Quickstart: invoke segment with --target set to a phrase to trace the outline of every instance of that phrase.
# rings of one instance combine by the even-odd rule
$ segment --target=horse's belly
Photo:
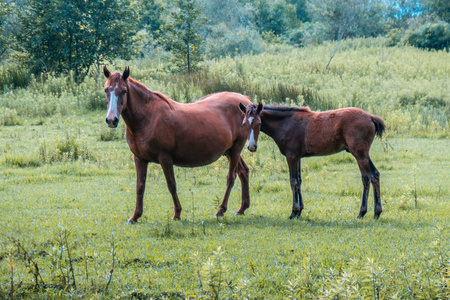
[[[329,141],[331,142],[321,143],[311,143],[307,146],[307,150],[308,156],[325,156],[334,154],[342,151],[345,149],[345,145],[341,144],[337,144],[333,141]]]
[[[198,167],[208,165],[214,162],[219,159],[222,155],[223,154],[205,155],[194,155],[184,154],[186,155],[179,156],[175,156],[173,157],[173,161],[174,165],[181,167]]]

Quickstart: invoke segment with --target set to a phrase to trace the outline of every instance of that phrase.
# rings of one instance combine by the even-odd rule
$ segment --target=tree
[[[6,51],[9,38],[6,33],[4,27],[5,29],[5,25],[6,17],[10,9],[7,5],[7,4],[2,2],[1,4],[0,2],[0,59]]]
[[[310,0],[307,5],[308,14],[312,23],[311,29],[312,39],[319,42],[326,40],[339,40],[345,37],[371,37],[386,33],[386,28],[383,21],[383,17],[384,7],[382,3],[376,0],[346,0],[342,1],[326,0]]]
[[[448,0],[424,0],[429,9],[431,14],[434,15],[439,18],[443,21],[450,23],[450,1]]]
[[[276,35],[280,35],[286,32],[290,28],[296,25],[295,23],[298,23],[297,16],[296,6],[292,4],[287,3],[283,0],[274,1],[264,0],[254,0],[253,4],[255,8],[254,22],[260,33],[267,32],[271,32]]]
[[[251,53],[260,53],[262,45],[262,38],[252,23],[254,15],[254,8],[251,3],[241,3],[244,1],[234,0],[201,0],[202,10],[210,21],[204,26],[202,26],[201,34],[205,39],[205,43],[202,47],[209,58],[216,58],[230,56],[241,55]]]
[[[19,43],[21,50],[28,53],[30,64],[34,73],[46,72],[65,73],[73,70],[75,79],[79,81],[87,75],[91,66],[118,57],[129,58],[133,52],[133,39],[137,19],[129,0],[29,0],[29,7],[21,18],[23,28],[19,36]]]
[[[198,68],[198,63],[203,60],[203,56],[200,47],[204,42],[199,32],[201,26],[208,21],[204,18],[200,18],[201,9],[195,6],[195,0],[177,0],[175,4],[177,9],[171,13],[171,21],[161,27],[159,42],[172,53],[173,57],[172,62],[175,71],[178,71],[191,73]]]
[[[163,23],[162,16],[166,9],[165,1],[161,0],[140,0],[140,7],[139,11],[140,17],[140,28],[146,28],[148,31],[153,32],[157,31]]]

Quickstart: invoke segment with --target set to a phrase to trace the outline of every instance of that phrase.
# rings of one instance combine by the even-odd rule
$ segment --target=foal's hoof
[[[132,225],[138,222],[133,220],[129,219],[131,220],[129,220],[125,223],[128,225]]]
[[[360,219],[364,218],[365,214],[367,213],[365,212],[360,212],[357,218]]]
[[[289,218],[291,220],[295,218],[300,218],[301,212],[301,211],[297,212],[292,212]]]
[[[242,212],[237,211],[237,213],[236,211],[234,215],[237,216],[242,216],[246,215]]]
[[[219,218],[225,216],[222,214],[216,213],[214,216],[215,218]]]

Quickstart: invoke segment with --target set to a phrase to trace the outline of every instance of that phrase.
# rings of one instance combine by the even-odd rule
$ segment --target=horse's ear
[[[126,81],[130,74],[130,71],[129,66],[127,66],[124,71],[122,77],[124,81]]]
[[[257,109],[256,113],[258,114],[262,111],[263,107],[262,103],[259,103],[257,107]]]
[[[103,72],[106,78],[109,78],[110,74],[111,74],[109,70],[107,69],[106,65],[104,65],[103,70]]]
[[[244,113],[246,113],[246,108],[241,102],[239,105],[240,110]]]

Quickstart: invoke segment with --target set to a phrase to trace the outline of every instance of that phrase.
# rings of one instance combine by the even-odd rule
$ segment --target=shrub
[[[445,49],[448,50],[450,43],[450,25],[445,22],[439,22],[437,23],[428,23],[420,27],[416,30],[408,32],[403,39],[403,43],[409,44],[416,47],[431,50],[429,49],[441,50]]]
[[[124,131],[122,130],[107,128],[103,130],[102,131],[100,134],[100,140],[103,141],[108,141],[119,140],[124,138]]]
[[[16,88],[25,87],[29,84],[30,80],[30,75],[22,68],[17,66],[13,66],[6,69],[0,67],[0,91],[4,92],[3,91],[7,89],[11,89]]]
[[[7,165],[24,168],[25,167],[38,167],[42,164],[42,160],[38,157],[29,155],[6,154],[5,154],[4,159],[4,163]]]
[[[68,133],[67,136],[59,139],[47,141],[48,142],[44,141],[39,148],[39,153],[42,160],[46,163],[62,162],[78,160],[89,160],[93,158],[93,155],[81,141],[76,139]]]
[[[9,126],[16,125],[20,124],[20,121],[17,115],[17,113],[15,109],[10,109],[6,107],[0,107],[0,125],[4,125]]]

